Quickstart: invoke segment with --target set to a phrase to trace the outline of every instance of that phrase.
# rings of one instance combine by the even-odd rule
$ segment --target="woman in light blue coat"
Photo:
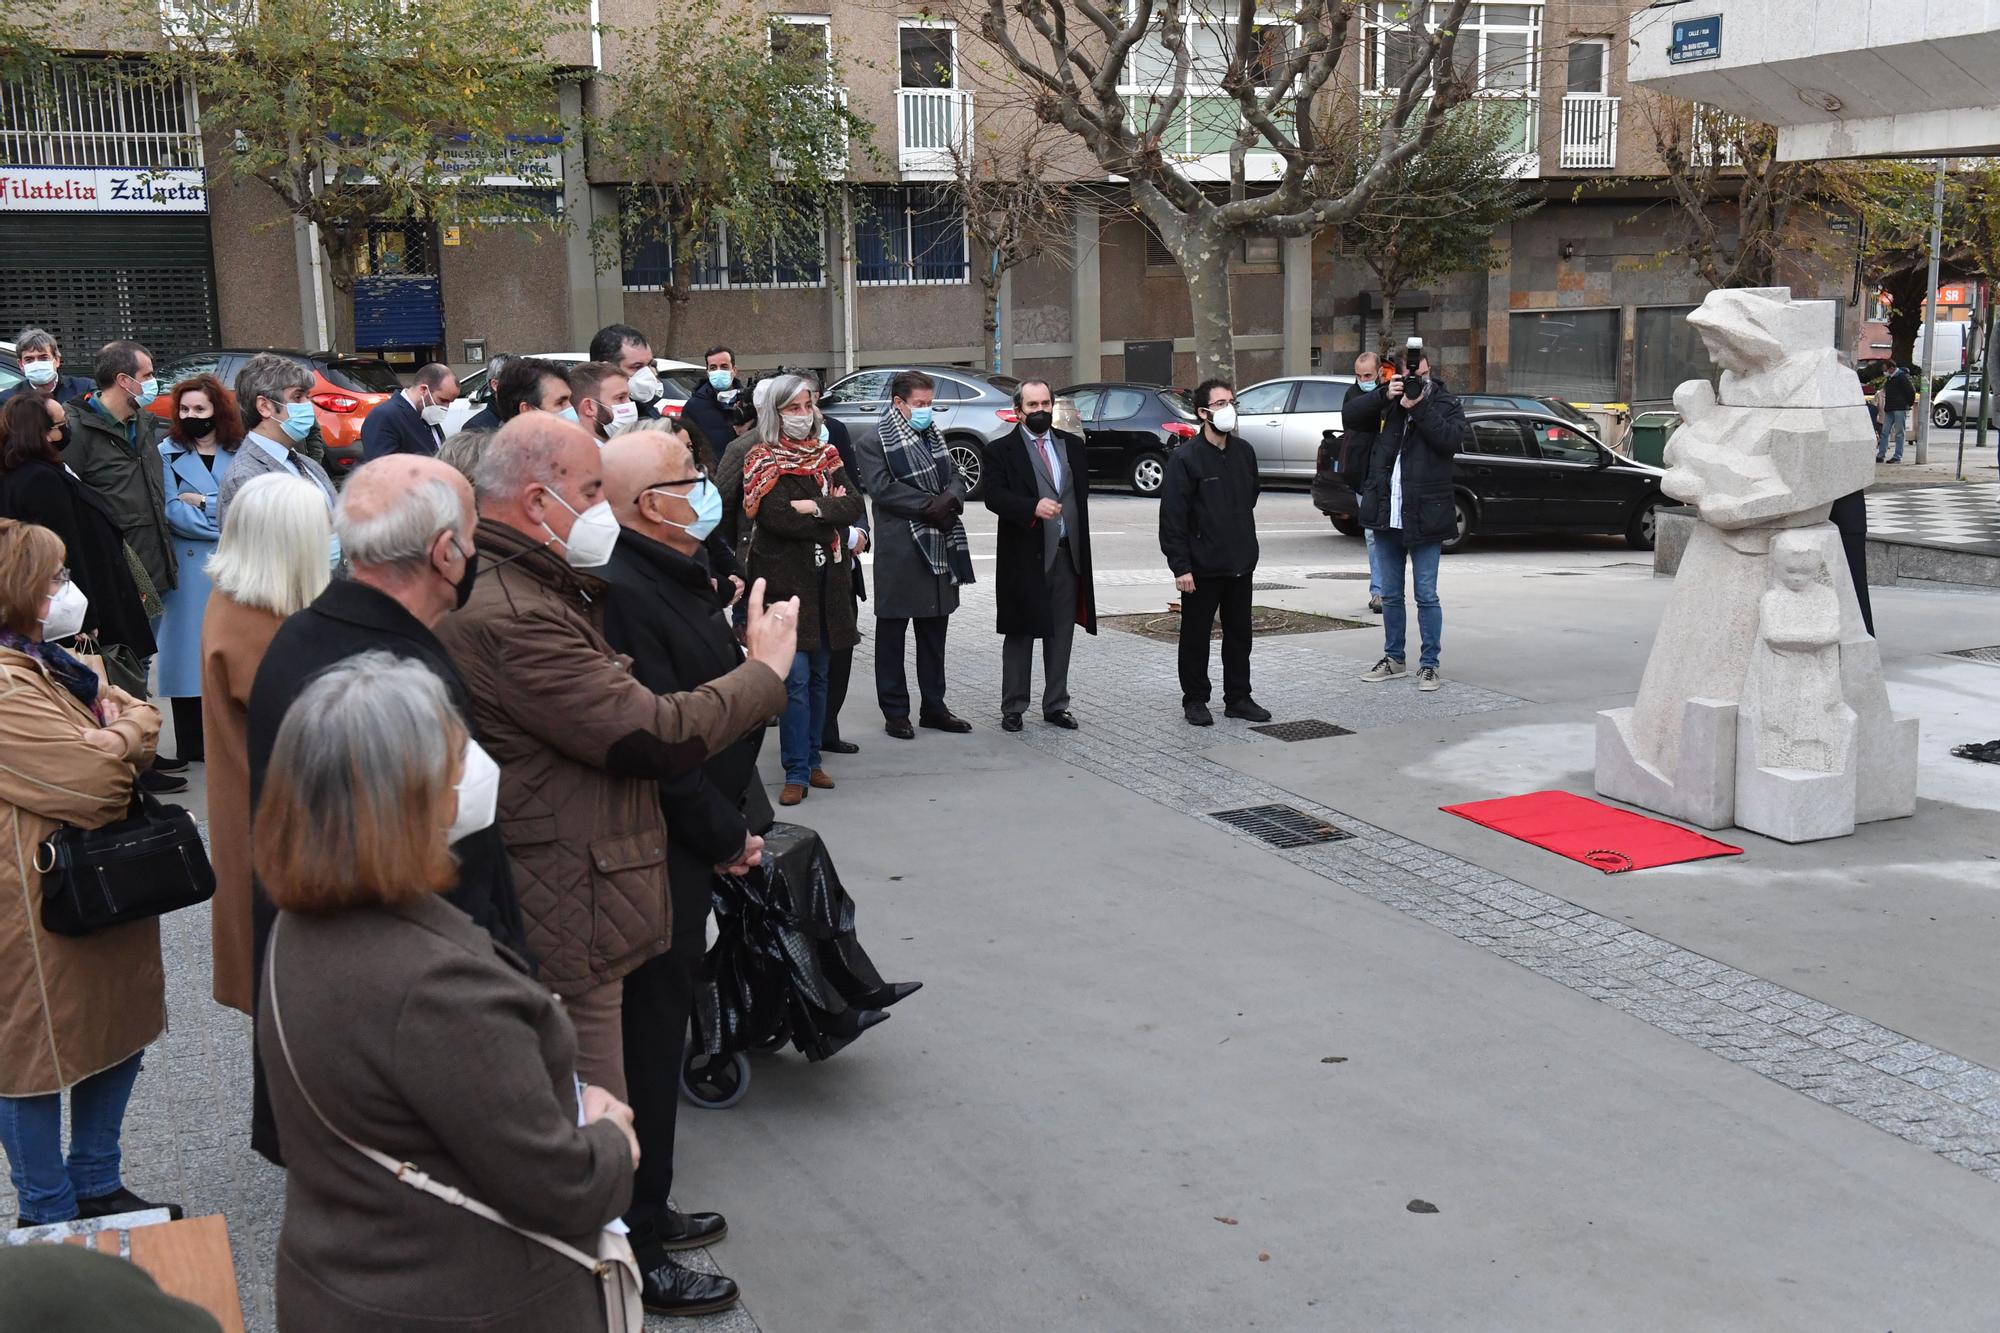
[[[164,613],[158,629],[157,693],[171,703],[177,759],[202,761],[201,678],[200,637],[211,584],[205,568],[219,537],[219,490],[244,434],[233,399],[215,377],[202,374],[175,385],[168,437],[159,443],[165,482],[166,514],[181,573],[178,587],[163,596]]]

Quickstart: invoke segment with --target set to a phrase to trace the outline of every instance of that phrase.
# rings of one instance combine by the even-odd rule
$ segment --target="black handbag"
[[[37,850],[36,869],[43,874],[42,925],[52,935],[81,936],[122,923],[154,917],[209,900],[215,892],[215,877],[194,818],[182,807],[166,804],[151,794],[137,789],[127,818],[97,829],[60,828]]]

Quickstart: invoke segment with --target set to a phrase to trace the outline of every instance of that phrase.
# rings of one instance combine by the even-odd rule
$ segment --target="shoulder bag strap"
[[[280,1050],[295,1085],[319,1122],[338,1139],[407,1185],[485,1219],[540,1244],[603,1277],[607,1269],[605,1261],[585,1253],[559,1239],[512,1224],[497,1211],[446,1183],[437,1181],[412,1163],[398,1160],[354,1139],[330,1122],[300,1078],[286,1039],[275,981],[279,936],[283,922],[282,915],[274,922],[267,947],[266,989]]]

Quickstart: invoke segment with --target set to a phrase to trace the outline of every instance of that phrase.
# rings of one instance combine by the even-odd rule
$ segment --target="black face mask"
[[[216,429],[216,421],[214,417],[205,418],[183,415],[177,419],[184,434],[191,438],[202,439],[214,433]]]
[[[58,451],[66,450],[72,439],[72,429],[67,422],[59,429],[55,445]]]
[[[456,609],[462,609],[467,605],[475,584],[479,570],[479,554],[476,549],[473,553],[465,558],[465,569],[455,584],[456,602]]]
[[[1036,411],[1025,414],[1024,423],[1032,435],[1045,435],[1050,431],[1052,424],[1052,413],[1048,411]]]

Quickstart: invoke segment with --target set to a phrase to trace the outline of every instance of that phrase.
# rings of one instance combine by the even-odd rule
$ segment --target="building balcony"
[[[1570,95],[1563,98],[1561,127],[1560,166],[1566,170],[1608,170],[1616,167],[1620,98],[1597,95]]]
[[[80,168],[145,168],[199,173],[204,163],[197,102],[191,87],[148,82],[131,67],[113,63],[94,65],[64,63],[19,80],[0,81],[0,164],[17,167]]]
[[[897,137],[899,170],[908,178],[947,179],[955,174],[957,160],[968,158],[972,147],[972,93],[968,90],[948,88],[898,88],[897,93]]]
[[[787,96],[802,99],[810,99],[823,105],[829,103],[843,111],[849,107],[849,91],[845,86],[825,85],[792,88]],[[838,148],[829,147],[818,167],[823,176],[837,179],[845,176],[850,158],[850,141],[843,123]],[[782,177],[795,174],[796,165],[774,150],[771,156],[773,169]],[[819,112],[823,107],[801,102],[806,112]]]

